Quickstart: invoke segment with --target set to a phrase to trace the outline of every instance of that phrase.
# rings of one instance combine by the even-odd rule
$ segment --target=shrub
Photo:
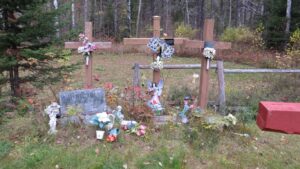
[[[294,67],[296,67],[300,65],[300,30],[299,28],[297,29],[292,33],[290,37],[290,41],[288,45],[287,51],[287,55],[291,58],[292,62],[291,66]]]
[[[236,42],[241,42],[250,44],[256,47],[262,48],[264,46],[264,42],[261,36],[264,29],[264,28],[261,24],[253,31],[246,27],[239,27],[233,28],[235,27],[227,27],[221,36],[221,40],[223,41]]]
[[[194,29],[190,26],[192,25],[187,25],[183,23],[180,23],[177,27],[175,31],[175,36],[178,37],[183,37],[190,38],[190,39],[194,38],[196,34],[198,31],[198,29]]]

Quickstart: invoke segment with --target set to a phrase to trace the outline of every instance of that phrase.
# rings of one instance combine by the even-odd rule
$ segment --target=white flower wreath
[[[160,57],[157,57],[156,61],[154,61],[154,62],[150,64],[151,69],[155,70],[153,69],[159,69],[159,70],[163,69],[163,61],[160,60]]]

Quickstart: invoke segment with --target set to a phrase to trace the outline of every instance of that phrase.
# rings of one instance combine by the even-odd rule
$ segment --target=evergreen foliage
[[[9,81],[13,97],[14,96],[20,96],[20,84],[29,82],[39,87],[56,82],[61,79],[64,73],[68,73],[74,69],[75,69],[75,65],[58,63],[58,61],[67,59],[70,53],[59,47],[54,45],[56,30],[58,25],[54,24],[60,11],[61,10],[52,10],[47,7],[47,0],[1,0],[0,3],[1,8],[0,15],[0,42],[0,72],[5,76],[1,76],[0,85],[7,84]]]
[[[290,37],[285,35],[286,19],[286,10],[287,4],[286,0],[266,0],[265,3],[266,13],[265,11],[265,16],[263,17],[265,25],[264,39],[265,39],[267,47],[282,49],[285,47]],[[300,1],[296,1],[294,0],[292,1],[291,18],[291,23],[290,32],[292,32],[296,30],[300,25],[300,13],[299,9],[300,5]]]

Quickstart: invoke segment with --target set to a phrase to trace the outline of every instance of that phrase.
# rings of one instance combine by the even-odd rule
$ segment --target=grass
[[[244,108],[235,112],[240,121],[236,126],[222,130],[205,128],[199,119],[191,119],[189,125],[170,123],[157,129],[149,123],[146,137],[141,137],[121,132],[116,143],[109,143],[95,139],[95,127],[79,126],[70,125],[65,128],[58,127],[58,132],[56,136],[47,136],[48,126],[48,118],[42,115],[43,109],[55,98],[51,91],[46,89],[33,99],[37,102],[34,111],[18,113],[12,118],[5,119],[0,125],[0,168],[64,168],[104,168],[121,169],[126,167],[130,169],[163,168],[177,169],[218,168],[239,168],[300,168],[300,148],[299,136],[268,132],[263,132],[258,128],[253,120],[256,113],[258,102],[265,99],[274,100],[280,100],[285,97],[291,101],[296,101],[300,97],[296,95],[299,90],[296,86],[298,79],[287,81],[291,75],[256,74],[248,75],[226,75],[226,97],[228,106],[240,106]],[[111,82],[119,88],[118,95],[128,86],[132,84],[132,67],[134,63],[149,64],[152,58],[141,54],[120,54],[102,53],[94,55],[94,73],[100,77],[100,81],[94,81],[95,87],[103,87],[106,82]],[[199,82],[193,83],[192,73],[200,73],[198,69],[192,70],[162,70],[162,77],[165,81],[165,87],[163,92],[162,101],[170,112],[177,113],[181,108],[168,107],[168,103],[172,97],[179,103],[186,91],[190,92],[192,96],[197,96]],[[63,84],[59,84],[53,88],[56,93],[61,90],[68,90],[81,88],[82,84],[83,71],[79,70],[70,74],[69,79]],[[211,71],[210,92],[210,100],[215,100],[217,92],[217,83],[215,71]],[[171,64],[200,63],[199,58],[183,58],[175,57],[167,62]],[[246,68],[250,66],[225,62],[225,68]],[[152,79],[152,74],[151,70],[142,70],[145,79]],[[233,133],[248,133],[250,137],[239,136]],[[83,59],[78,54],[74,59]],[[130,112],[124,112],[126,116]]]

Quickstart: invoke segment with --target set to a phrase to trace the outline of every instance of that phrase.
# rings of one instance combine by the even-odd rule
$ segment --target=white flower
[[[216,52],[217,51],[213,48],[206,47],[205,49],[204,47],[203,53],[204,57],[208,59],[213,59],[215,56]]]

